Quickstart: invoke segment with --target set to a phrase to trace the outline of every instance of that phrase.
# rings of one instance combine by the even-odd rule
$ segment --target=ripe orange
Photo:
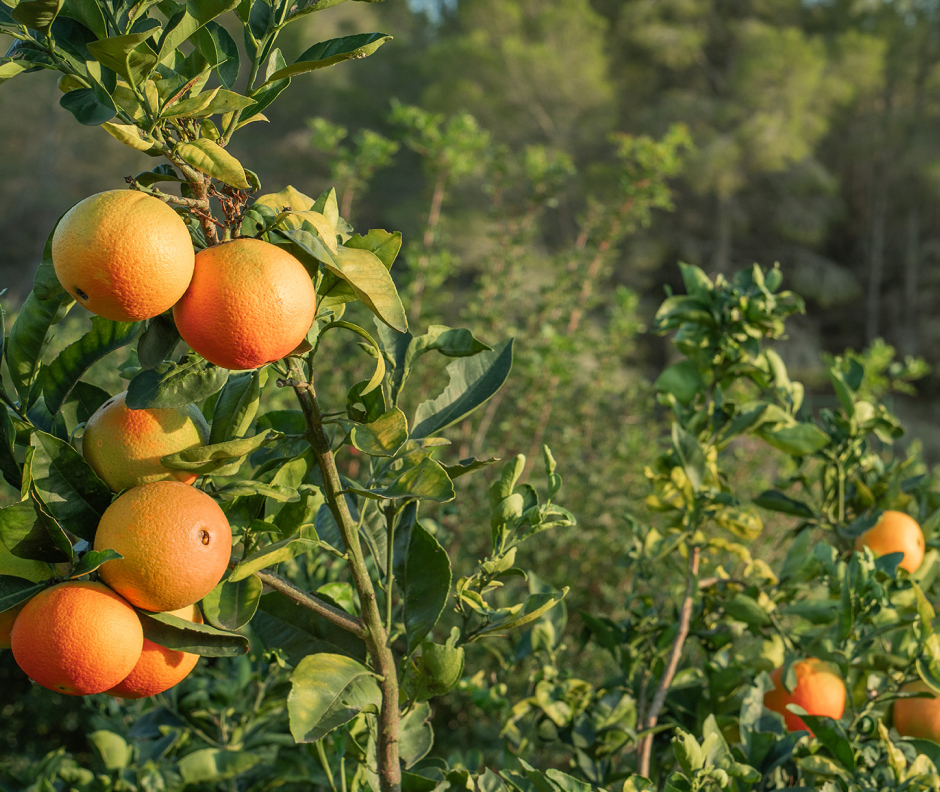
[[[90,196],[74,206],[62,217],[53,234],[52,245],[53,265],[61,285],[86,308],[99,316],[116,321],[135,321],[153,317],[169,309],[185,292],[193,276],[194,256],[191,238],[184,222],[169,206],[158,199],[134,190],[113,190]]]
[[[173,611],[197,602],[216,586],[224,574],[230,559],[232,540],[230,527],[224,513],[214,500],[200,490],[177,481],[161,481],[132,488],[117,498],[104,513],[98,525],[94,543],[94,550],[112,549],[123,555],[121,559],[106,562],[100,569],[100,576],[105,582],[135,606],[151,611]]]
[[[44,687],[71,695],[80,695],[104,692],[125,678],[138,661],[143,646],[143,633],[137,614],[125,600],[101,583],[84,581],[68,581],[42,591],[27,602],[16,619],[11,634],[12,651],[17,664],[32,679]]]
[[[895,728],[902,736],[927,739],[940,743],[940,697],[935,696],[931,698],[916,698],[896,700],[893,705],[893,719]],[[920,680],[902,685],[900,691],[905,692],[932,692],[928,685]]]
[[[900,511],[885,510],[877,524],[856,539],[855,549],[860,550],[867,545],[878,556],[899,552],[903,552],[904,556],[899,566],[912,573],[918,569],[923,561],[925,553],[925,540],[919,524],[908,515]]]
[[[169,649],[154,643],[145,638],[140,658],[131,672],[121,683],[107,691],[110,695],[127,699],[137,699],[151,696],[169,689],[177,684],[189,674],[198,662],[200,655]],[[201,624],[204,620],[196,605],[192,605],[170,613],[174,616]]]
[[[308,273],[296,258],[275,245],[257,239],[239,239],[199,251],[196,257],[195,273],[189,288],[172,310],[181,337],[196,352],[217,365],[233,370],[252,369],[282,358],[297,347],[304,338],[314,319],[316,306],[315,289]]]
[[[197,479],[197,474],[165,468],[160,461],[163,456],[205,444],[209,436],[209,428],[200,410],[194,404],[183,407],[132,410],[125,405],[126,391],[109,400],[93,414],[87,423],[82,441],[82,451],[85,458],[98,475],[116,492],[138,485],[163,480],[178,480],[190,485]]]
[[[788,693],[781,680],[783,667],[776,668],[770,675],[775,687],[764,695],[764,706],[768,709],[783,715],[788,731],[806,730],[812,732],[800,717],[786,709],[787,705],[792,703],[801,707],[810,715],[825,716],[838,720],[842,716],[845,704],[846,690],[842,680],[829,664],[816,658],[807,658],[793,664],[797,679],[797,684],[792,694]]]

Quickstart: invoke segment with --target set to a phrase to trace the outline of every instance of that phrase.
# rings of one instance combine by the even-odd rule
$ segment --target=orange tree
[[[552,501],[562,483],[546,448],[546,490],[518,482],[525,459],[513,460],[490,488],[492,549],[474,574],[453,581],[451,562],[420,505],[449,503],[455,496],[454,481],[496,461],[448,458],[441,432],[486,402],[509,376],[513,342],[488,346],[465,330],[436,326],[413,336],[390,271],[401,245],[401,234],[377,229],[358,234],[340,215],[333,189],[314,199],[291,187],[261,196],[258,178],[226,149],[234,134],[253,121],[301,74],[372,54],[390,37],[376,32],[315,43],[290,64],[275,44],[284,27],[336,4],[287,0],[122,2],[118,0],[27,0],[0,6],[0,32],[15,40],[0,64],[0,82],[39,70],[60,71],[61,105],[80,121],[163,163],[127,179],[129,189],[89,197],[66,214],[50,236],[31,291],[2,344],[8,374],[0,389],[0,471],[20,499],[0,512],[0,547],[8,574],[0,575],[0,611],[17,614],[9,630],[14,656],[25,670],[54,688],[132,696],[139,676],[178,680],[165,667],[190,654],[237,658],[257,639],[268,653],[271,680],[290,677],[289,730],[297,743],[315,742],[331,785],[335,766],[322,748],[325,736],[357,747],[339,752],[340,769],[349,755],[359,781],[386,791],[402,788],[402,766],[412,767],[431,748],[426,701],[453,688],[463,671],[465,645],[533,622],[559,602],[565,592],[533,594],[518,602],[497,594],[505,581],[526,574],[515,566],[518,545],[549,528],[574,524],[570,514]],[[38,607],[88,582],[113,588],[142,625],[144,644],[133,673],[126,658],[99,679],[73,686],[76,665],[92,668],[114,645],[95,607]],[[140,771],[148,788],[229,778],[260,760],[231,747],[188,752],[178,737],[150,748]],[[315,387],[320,378],[342,376],[359,364],[329,358],[330,337],[338,330],[356,334],[373,374],[351,386],[342,405],[323,405]],[[448,387],[405,414],[408,377],[431,351],[447,358]],[[46,353],[51,334],[77,300],[95,313],[88,332],[53,357]],[[85,378],[96,362],[124,348],[125,394],[110,394]],[[446,776],[459,785],[462,772],[437,768],[405,775],[411,789],[429,789]],[[298,409],[259,410],[268,380],[296,397]],[[433,631],[453,594],[460,620],[445,643],[434,642]],[[125,770],[110,732],[92,735],[109,769]],[[335,586],[313,590],[309,569],[329,565]],[[350,320],[346,308],[355,303],[374,320],[374,332]],[[532,782],[508,771],[498,783],[524,788]],[[247,70],[230,31],[238,26],[243,36]],[[159,765],[172,744],[183,751],[177,763]],[[51,663],[65,649],[78,653],[68,664]],[[42,766],[54,777],[62,762],[52,757]],[[199,598],[206,624],[187,610]],[[95,629],[62,631],[80,621]],[[108,467],[131,476],[109,480]],[[351,456],[341,473],[337,452]],[[182,415],[192,431],[179,430]]]
[[[896,361],[884,344],[831,359],[827,368],[834,393],[813,397],[792,379],[772,342],[784,338],[786,318],[803,308],[799,297],[782,289],[781,271],[756,267],[713,280],[695,266],[681,266],[686,293],[669,295],[657,312],[655,330],[671,336],[680,357],[654,384],[671,426],[647,468],[649,514],[630,518],[631,549],[621,561],[630,586],[621,614],[582,611],[585,643],[608,652],[616,667],[604,682],[572,675],[563,653],[564,621],[546,617],[528,639],[518,641],[516,658],[530,664],[528,696],[507,702],[504,690],[478,676],[464,682],[474,701],[505,719],[504,732],[515,752],[564,751],[585,781],[599,787],[633,790],[923,790],[940,788],[940,661],[936,614],[940,499],[916,446],[900,447],[904,427],[886,405],[891,390],[903,390],[926,369],[918,360]],[[742,478],[735,456],[750,468]]]

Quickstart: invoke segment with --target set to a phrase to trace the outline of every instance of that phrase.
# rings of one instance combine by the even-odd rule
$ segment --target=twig
[[[698,589],[697,579],[700,555],[700,547],[694,546],[690,557],[686,591],[680,611],[678,630],[669,654],[664,671],[649,708],[645,723],[641,727],[645,732],[655,727],[679,663],[685,641],[688,635],[696,590]],[[643,737],[639,749],[638,774],[648,778],[649,773],[653,734],[649,733]]]

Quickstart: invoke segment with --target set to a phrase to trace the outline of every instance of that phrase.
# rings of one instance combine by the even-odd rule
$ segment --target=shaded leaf
[[[141,621],[145,638],[164,647],[205,656],[233,656],[248,653],[248,640],[245,636],[221,630],[206,624],[199,624],[165,613],[153,613],[135,609]]]
[[[330,66],[345,60],[364,58],[373,53],[392,36],[380,33],[368,33],[343,37],[318,43],[303,52],[293,64],[277,70],[267,78],[265,85],[303,73]]]
[[[167,361],[151,369],[139,372],[129,383],[126,404],[131,409],[179,407],[202,401],[222,389],[229,376],[229,370],[214,365],[196,355],[187,355],[178,363]]]

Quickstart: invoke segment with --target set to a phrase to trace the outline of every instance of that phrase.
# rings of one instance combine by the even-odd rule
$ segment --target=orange
[[[216,502],[200,490],[177,481],[161,481],[132,488],[117,498],[104,513],[98,525],[94,543],[94,550],[114,549],[124,558],[106,562],[100,569],[100,576],[105,582],[135,606],[150,611],[173,611],[197,602],[216,586],[226,570],[231,555],[232,537],[228,521]]]
[[[140,658],[131,672],[121,683],[107,691],[111,695],[127,699],[137,699],[151,696],[169,689],[177,684],[189,674],[198,662],[200,655],[170,649],[154,643],[145,638]],[[201,614],[195,604],[172,612],[174,616],[201,624],[203,622]]]
[[[931,698],[916,698],[896,700],[893,705],[893,719],[895,728],[902,736],[927,739],[940,743],[940,697],[935,696]],[[932,692],[930,687],[920,679],[906,684],[899,689],[903,692]]]
[[[127,322],[151,318],[169,309],[185,292],[192,278],[194,265],[194,254],[190,235],[184,222],[169,206],[158,199],[138,191],[114,190],[90,196],[72,207],[61,219],[53,234],[52,257],[57,277],[64,289],[89,311],[108,319]]]
[[[0,613],[0,649],[11,649],[11,642],[10,638],[13,626],[18,615],[23,606],[23,603],[12,608]]]
[[[915,572],[923,561],[925,553],[925,539],[920,527],[915,520],[902,511],[885,510],[877,524],[856,539],[855,549],[860,550],[867,545],[876,556],[899,552],[903,552],[904,556],[899,566],[911,573]]]
[[[781,680],[783,667],[776,668],[770,675],[775,687],[764,695],[764,706],[768,709],[783,715],[788,731],[806,730],[812,732],[800,717],[786,709],[787,705],[792,703],[801,707],[810,715],[825,716],[838,720],[842,716],[845,704],[846,690],[842,680],[829,664],[816,658],[809,658],[795,662],[792,666],[796,674],[797,684],[792,694],[788,693]]]
[[[315,316],[316,294],[310,275],[296,258],[275,245],[257,239],[239,239],[199,251],[190,287],[172,310],[181,337],[196,352],[211,362],[228,369],[252,369],[282,358],[296,348],[306,336]]]
[[[126,407],[126,391],[109,400],[94,413],[87,423],[82,441],[82,451],[85,458],[98,475],[115,492],[142,484],[163,480],[178,480],[191,485],[196,480],[197,474],[165,468],[160,461],[163,456],[206,444],[209,436],[209,428],[200,410],[194,404],[176,408],[153,408],[134,410]]]
[[[27,602],[16,619],[11,635],[12,651],[17,664],[32,679],[44,687],[71,695],[93,694],[108,690],[125,678],[138,661],[143,645],[142,627],[135,611],[125,600],[101,583],[85,581],[68,581],[42,591]]]

